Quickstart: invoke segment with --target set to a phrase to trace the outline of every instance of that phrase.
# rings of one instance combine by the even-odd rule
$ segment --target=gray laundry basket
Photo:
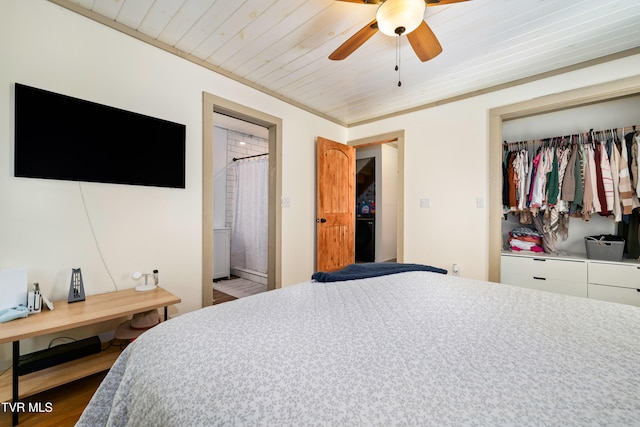
[[[588,259],[594,259],[610,261],[622,261],[625,242],[624,238],[612,235],[598,235],[596,236],[589,236],[585,237],[585,241],[587,256]]]

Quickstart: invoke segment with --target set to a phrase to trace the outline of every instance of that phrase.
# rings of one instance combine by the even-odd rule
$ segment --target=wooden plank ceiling
[[[341,124],[352,125],[470,93],[613,55],[622,56],[637,52],[640,45],[640,0],[475,0],[450,5],[426,8],[425,19],[442,44],[444,52],[434,59],[423,63],[417,59],[405,37],[400,38],[400,73],[402,85],[398,87],[399,73],[394,70],[396,63],[396,38],[377,33],[344,61],[330,61],[329,54],[375,17],[377,5],[328,0],[49,0],[119,29],[126,27],[131,35],[151,38],[157,46],[178,49],[185,57],[203,61],[212,69]]]

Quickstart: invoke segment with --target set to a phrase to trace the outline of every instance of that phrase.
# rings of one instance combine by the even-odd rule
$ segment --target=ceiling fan
[[[380,4],[375,19],[357,32],[339,47],[328,58],[332,60],[341,60],[346,58],[362,45],[379,30],[387,35],[394,36],[406,35],[414,51],[420,60],[424,62],[434,58],[442,52],[442,48],[436,36],[423,19],[426,6],[445,5],[469,0],[336,0],[348,2],[366,4]]]

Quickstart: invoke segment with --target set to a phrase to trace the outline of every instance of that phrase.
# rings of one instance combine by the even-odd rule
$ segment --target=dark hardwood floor
[[[59,427],[74,426],[91,398],[107,372],[105,371],[35,395],[24,400],[28,408],[28,402],[41,405],[45,410],[49,406],[52,410],[48,412],[21,413],[19,419],[19,427]],[[213,293],[214,305],[238,299],[214,289]],[[12,426],[12,413],[3,411],[0,405],[0,426]]]
[[[85,407],[107,372],[105,371],[29,397],[23,400],[27,409],[30,402],[42,408],[42,412],[27,412],[19,414],[19,427],[41,427],[72,426],[76,423]],[[12,426],[12,414],[8,411],[0,411],[0,426]]]
[[[237,298],[219,291],[214,288],[213,291],[213,300],[214,298],[213,305],[214,305],[234,300],[238,299]]]

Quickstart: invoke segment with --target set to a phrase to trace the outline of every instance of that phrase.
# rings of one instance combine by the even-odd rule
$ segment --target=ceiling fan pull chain
[[[395,71],[399,71],[399,59],[398,55],[399,47],[399,35],[398,38],[396,40],[396,60]]]
[[[402,86],[401,85],[400,63],[400,40],[401,34],[398,34],[397,38],[396,47],[396,65],[395,69],[398,73],[398,87]]]

